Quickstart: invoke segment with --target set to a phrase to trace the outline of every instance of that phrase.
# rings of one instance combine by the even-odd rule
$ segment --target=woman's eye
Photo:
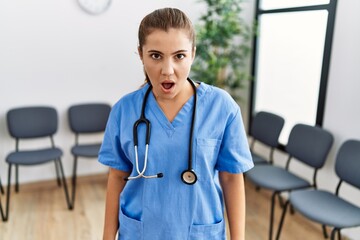
[[[151,53],[151,58],[157,60],[161,58],[160,54],[154,53],[152,55]]]
[[[176,58],[180,60],[181,59],[185,58],[185,55],[183,54],[178,54],[177,53]]]

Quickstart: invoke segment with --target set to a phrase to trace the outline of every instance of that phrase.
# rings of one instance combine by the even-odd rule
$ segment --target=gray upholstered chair
[[[79,138],[84,135],[100,133],[104,132],[111,109],[110,105],[102,103],[91,103],[87,104],[80,104],[71,106],[68,111],[68,115],[69,123],[71,131],[75,134],[75,145],[71,148],[71,152],[74,157],[73,167],[72,186],[72,204],[74,207],[75,201],[76,188],[77,168],[77,162],[79,157],[87,159],[97,159],[99,150],[102,142],[90,143],[80,143]]]
[[[357,206],[347,201],[339,196],[339,190],[342,183],[344,182],[360,189],[360,140],[348,140],[342,144],[338,152],[335,165],[335,170],[336,174],[339,178],[339,182],[335,192],[333,193],[328,191],[313,189],[299,190],[291,192],[288,200],[285,205],[282,216],[277,235],[277,239],[279,238],[286,213],[287,206],[290,203],[296,211],[309,219],[318,223],[322,224],[323,228],[324,237],[327,238],[327,234],[325,226],[329,226],[333,228],[331,235],[331,239],[335,239],[336,231],[338,234],[338,239],[341,239],[340,229],[355,227],[360,226],[360,206]]]
[[[6,207],[5,220],[7,220],[9,216],[11,174],[12,167],[15,166],[15,191],[19,192],[18,170],[19,166],[27,166],[38,165],[50,162],[54,162],[57,175],[58,186],[63,185],[68,208],[72,209],[69,197],[61,159],[63,153],[61,149],[55,146],[53,136],[56,132],[58,127],[58,117],[56,109],[49,107],[38,106],[40,107],[27,107],[11,109],[7,113],[7,124],[9,133],[15,140],[15,150],[7,155],[6,160],[8,164],[8,181],[6,197]],[[35,148],[30,150],[28,146],[25,150],[20,148],[20,140],[33,140],[39,138],[47,138],[51,141],[45,146]]]
[[[247,172],[246,177],[258,187],[272,191],[270,220],[269,233],[269,239],[272,239],[273,230],[275,198],[284,192],[316,186],[316,176],[317,172],[324,164],[333,143],[333,138],[332,134],[322,128],[301,124],[297,124],[292,129],[289,136],[288,142],[285,148],[289,156],[287,163],[285,168],[273,165],[267,164],[256,165],[254,168]],[[313,182],[311,183],[304,178],[291,171],[289,166],[291,159],[295,159],[305,164],[314,169]]]
[[[261,111],[254,116],[251,123],[250,132],[250,136],[252,137],[251,148],[251,152],[254,164],[273,163],[273,154],[274,150],[278,147],[279,143],[278,142],[279,136],[284,125],[284,119],[277,115],[269,112]],[[268,160],[259,155],[255,153],[254,148],[255,142],[260,142],[266,146],[270,148],[270,152]]]

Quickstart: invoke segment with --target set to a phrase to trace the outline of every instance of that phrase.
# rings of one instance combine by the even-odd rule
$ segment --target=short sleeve
[[[220,171],[225,171],[231,173],[241,173],[245,172],[249,170],[254,166],[250,152],[246,135],[241,115],[239,107],[233,115],[231,119],[230,117],[225,128],[225,130],[220,148],[219,156],[215,168]]]
[[[110,113],[109,117],[105,131],[103,141],[99,153],[98,161],[103,164],[115,169],[130,172],[132,168],[130,161],[126,157],[121,147],[120,136],[121,133],[120,128],[121,115],[120,117],[119,105],[115,105]]]

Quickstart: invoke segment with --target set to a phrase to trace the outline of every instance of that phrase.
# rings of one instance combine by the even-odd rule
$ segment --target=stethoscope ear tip
[[[158,173],[157,176],[157,178],[162,178],[163,177],[163,173]]]

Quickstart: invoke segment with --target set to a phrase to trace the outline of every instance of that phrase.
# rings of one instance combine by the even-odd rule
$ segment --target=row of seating
[[[339,182],[335,191],[333,192],[317,189],[317,171],[323,167],[333,143],[333,135],[328,131],[319,127],[302,124],[295,125],[291,130],[285,150],[289,157],[284,168],[273,165],[273,151],[279,147],[278,139],[283,127],[285,120],[281,117],[272,113],[262,111],[257,113],[253,118],[250,130],[250,136],[252,137],[251,150],[255,165],[253,169],[246,173],[246,179],[251,181],[258,189],[263,188],[272,191],[269,233],[269,239],[271,240],[273,236],[275,202],[277,197],[282,207],[282,213],[280,223],[276,235],[276,239],[279,239],[288,207],[290,205],[291,209],[295,210],[311,220],[322,225],[324,237],[327,238],[326,226],[332,227],[331,239],[335,239],[336,233],[341,240],[341,229],[360,226],[360,207],[349,202],[339,196],[339,190],[342,183],[345,182],[360,189],[360,140],[349,140],[344,142],[341,146],[336,157],[335,170],[336,174],[339,178]],[[294,159],[312,168],[314,172],[313,177],[311,182],[290,170],[290,161]],[[270,155],[267,159],[255,153],[254,148],[255,142],[260,142],[264,145],[270,148]],[[287,200],[284,204],[280,195],[285,192],[289,193]]]
[[[9,210],[11,187],[10,189],[12,168],[15,167],[15,191],[19,192],[18,172],[19,166],[26,166],[37,165],[54,161],[58,186],[63,185],[67,206],[69,210],[73,209],[75,204],[76,182],[77,162],[79,157],[90,158],[97,158],[101,143],[80,143],[79,139],[80,135],[96,133],[102,133],[105,129],[107,121],[111,108],[110,104],[98,103],[90,103],[88,104],[80,104],[71,106],[68,110],[69,125],[71,130],[75,136],[75,145],[70,149],[74,158],[72,180],[72,193],[70,198],[61,160],[63,152],[60,148],[56,146],[53,137],[57,130],[58,126],[58,116],[57,111],[54,107],[41,106],[37,106],[17,108],[9,110],[6,115],[7,121],[7,125],[10,136],[15,139],[15,150],[7,155],[6,160],[8,167],[8,181],[7,185],[5,209],[2,206],[0,201],[0,213],[3,221],[7,221],[9,217]],[[27,148],[24,150],[20,148],[20,140],[28,139],[47,138],[50,140],[50,144],[42,148],[30,149]],[[0,181],[0,185],[1,195],[5,192]]]

